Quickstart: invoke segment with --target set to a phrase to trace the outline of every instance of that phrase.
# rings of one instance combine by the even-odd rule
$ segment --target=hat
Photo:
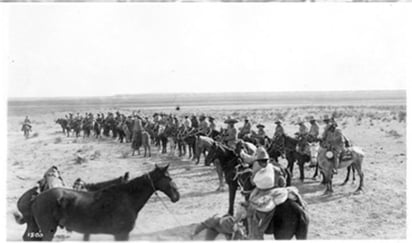
[[[328,115],[324,115],[323,121],[330,121],[330,119]]]
[[[231,118],[230,118],[226,120],[225,119],[224,123],[229,124],[234,124],[238,122],[238,120]]]
[[[208,120],[215,120],[215,118],[211,116],[207,117],[210,119]]]
[[[257,128],[261,128],[260,127],[264,128],[265,126],[261,124],[256,125]]]
[[[313,122],[317,120],[312,116],[310,116],[309,119],[310,122]]]
[[[244,118],[245,121],[249,121],[249,118],[247,117]]]
[[[276,120],[278,121],[275,121],[275,124],[281,125],[279,124],[283,123],[279,120]]]
[[[263,147],[259,147],[258,149],[257,147],[256,154],[256,158],[257,162],[259,160],[268,160],[269,158],[269,156],[265,149]]]

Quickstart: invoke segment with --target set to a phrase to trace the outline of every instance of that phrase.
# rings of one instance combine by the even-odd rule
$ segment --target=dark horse
[[[114,235],[115,240],[128,240],[129,234],[134,227],[137,216],[139,212],[150,198],[152,194],[159,190],[163,192],[170,198],[172,202],[177,202],[180,197],[175,184],[170,177],[168,171],[168,166],[159,168],[156,164],[156,168],[152,171],[123,184],[111,186],[94,192],[75,191],[70,189],[60,188],[53,188],[39,195],[35,198],[31,209],[36,222],[41,230],[43,236],[42,240],[52,241],[58,225],[67,229],[86,234],[109,234]]]
[[[76,180],[73,185],[73,189],[79,191],[95,191],[114,185],[122,184],[128,182],[129,178],[129,172],[126,172],[124,175],[114,179],[97,183],[88,183],[84,182],[81,178],[76,179]]]
[[[129,171],[124,174],[125,175],[118,178],[110,180],[97,183],[88,183],[84,182],[81,178],[76,179],[76,180],[73,185],[73,189],[79,191],[89,191],[89,192],[93,191],[97,191],[102,189],[108,187],[115,185],[126,183],[129,179]],[[89,241],[90,237],[90,234],[85,233],[83,237],[84,242],[85,241]]]
[[[235,196],[238,187],[238,183],[236,177],[237,172],[236,168],[240,163],[240,159],[236,152],[232,149],[223,144],[218,142],[214,142],[211,147],[205,159],[205,163],[212,163],[216,159],[220,160],[220,164],[225,177],[225,180],[228,185],[229,189],[229,208],[228,213],[233,216]],[[282,170],[282,171],[286,178],[288,187],[290,185],[290,181],[287,170]]]
[[[300,179],[303,183],[305,177],[304,174],[304,164],[311,161],[309,146],[305,139],[297,139],[283,134],[284,147],[276,143],[278,142],[273,140],[268,149],[268,153],[270,157],[275,159],[275,161],[278,161],[278,158],[284,154],[288,163],[287,167],[293,177],[294,162],[297,161],[299,167],[300,175]],[[316,177],[318,171],[317,169],[312,177]],[[300,151],[299,152],[296,150],[297,146]]]

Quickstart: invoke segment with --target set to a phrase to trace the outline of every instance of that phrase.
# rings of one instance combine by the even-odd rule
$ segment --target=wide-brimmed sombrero
[[[279,124],[279,125],[283,123],[279,120],[277,120],[276,119],[275,124]]]
[[[226,119],[224,122],[224,123],[229,124],[234,124],[238,122],[238,120],[233,118],[228,118],[230,119]]]
[[[258,128],[260,128],[260,127],[264,128],[265,126],[263,124],[259,124],[255,126]]]

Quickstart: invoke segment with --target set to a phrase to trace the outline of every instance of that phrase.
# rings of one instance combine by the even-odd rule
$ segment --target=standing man
[[[133,132],[132,139],[132,143],[131,145],[133,152],[132,156],[133,155],[134,155],[135,150],[138,150],[139,152],[139,149],[142,145],[142,133],[143,127],[142,122],[140,118],[137,114],[134,114],[133,121],[133,125],[132,134]]]
[[[337,174],[337,170],[345,148],[345,139],[343,134],[341,130],[337,128],[337,124],[332,117],[331,122],[331,123],[327,128],[325,132],[323,142],[323,146],[327,148],[331,148],[334,156],[333,157],[333,162],[334,168],[332,173]]]

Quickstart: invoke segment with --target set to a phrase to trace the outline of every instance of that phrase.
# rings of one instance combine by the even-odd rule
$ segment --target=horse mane
[[[129,172],[126,172],[125,175],[114,179],[97,183],[85,183],[84,187],[89,191],[96,191],[114,185],[125,183],[128,181],[129,176]]]

